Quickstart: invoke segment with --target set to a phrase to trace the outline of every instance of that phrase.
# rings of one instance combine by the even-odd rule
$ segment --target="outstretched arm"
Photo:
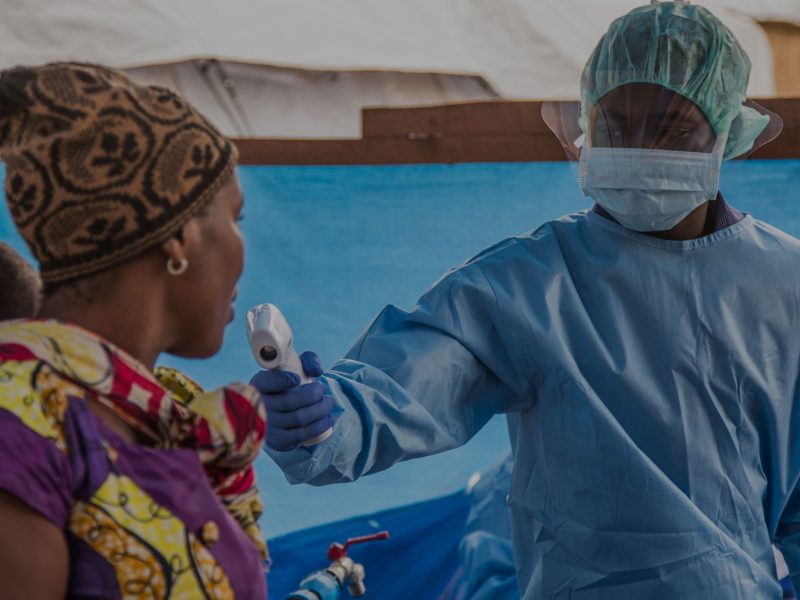
[[[287,452],[269,450],[270,454],[292,482],[307,482],[318,485],[353,480],[362,475],[380,471],[399,461],[432,454],[456,447],[466,442],[495,414],[513,410],[531,401],[533,394],[531,381],[536,375],[531,368],[528,378],[520,376],[522,366],[516,346],[522,338],[501,330],[498,320],[499,311],[490,285],[477,267],[452,272],[425,294],[413,311],[407,312],[393,306],[386,307],[343,359],[322,378],[327,392],[337,403],[333,437],[313,448],[297,448]]]

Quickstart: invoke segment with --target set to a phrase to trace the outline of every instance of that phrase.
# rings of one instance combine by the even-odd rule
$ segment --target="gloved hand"
[[[332,413],[336,403],[333,397],[325,394],[325,386],[317,381],[300,386],[300,378],[296,373],[261,370],[251,378],[250,382],[261,394],[266,407],[268,417],[266,443],[269,448],[279,451],[286,451],[294,449],[333,426],[334,420]],[[300,358],[305,373],[310,377],[319,377],[324,373],[318,355],[313,352],[304,352]]]

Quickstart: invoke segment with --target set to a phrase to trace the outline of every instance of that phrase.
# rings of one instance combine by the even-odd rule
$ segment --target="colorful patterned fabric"
[[[97,273],[171,237],[195,214],[205,206],[232,174],[238,155],[233,144],[179,95],[162,87],[138,85],[121,72],[101,66],[69,63],[56,63],[35,67],[17,67],[0,73],[0,156],[6,163],[5,189],[11,215],[40,265],[44,282],[62,281]]]
[[[156,377],[127,354],[83,329],[50,321],[15,321],[0,326],[0,462],[0,489],[19,498],[63,530],[70,548],[69,598],[265,598],[266,592],[262,565],[267,553],[255,521],[262,511],[251,463],[259,451],[265,434],[265,413],[258,396],[250,386],[238,385],[204,394],[198,385],[176,371],[160,369]],[[152,446],[131,443],[119,437],[87,408],[88,402],[98,401],[128,417],[129,422],[143,435],[156,437]]]

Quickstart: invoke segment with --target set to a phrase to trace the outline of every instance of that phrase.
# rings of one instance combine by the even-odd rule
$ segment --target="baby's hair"
[[[8,245],[0,241],[0,321],[14,319],[29,318],[34,317],[40,305],[41,282],[35,268]]]

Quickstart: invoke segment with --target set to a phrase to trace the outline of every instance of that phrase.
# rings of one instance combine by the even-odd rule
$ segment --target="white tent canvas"
[[[360,108],[375,105],[405,106],[493,98],[575,98],[583,62],[612,19],[641,4],[640,0],[405,0],[229,0],[225,3],[191,0],[160,2],[153,0],[77,0],[68,4],[39,0],[0,0],[0,30],[4,49],[0,66],[65,59],[98,62],[124,68],[143,79],[178,89],[229,134],[276,137],[359,137]],[[795,0],[771,0],[753,7],[737,0],[716,0],[707,4],[729,25],[749,53],[754,66],[750,94],[769,97],[775,90],[770,43],[755,19],[772,18],[800,21],[800,7]]]

